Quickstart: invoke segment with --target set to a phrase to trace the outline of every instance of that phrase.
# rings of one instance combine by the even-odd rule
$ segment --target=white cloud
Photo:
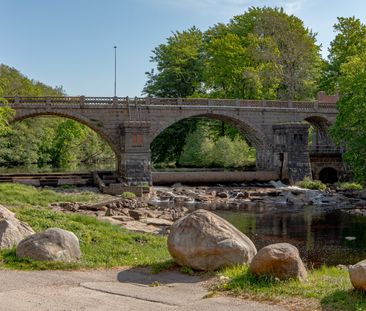
[[[287,1],[282,3],[282,5],[281,5],[288,14],[293,14],[295,15],[300,12],[303,7],[303,3],[304,4],[306,0],[294,0],[292,1]]]

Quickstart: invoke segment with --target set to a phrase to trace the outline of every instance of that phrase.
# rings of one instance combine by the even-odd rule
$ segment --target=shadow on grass
[[[345,311],[362,311],[366,310],[366,293],[356,290],[337,290],[330,294],[324,297],[320,302],[323,311],[336,311],[340,310]]]

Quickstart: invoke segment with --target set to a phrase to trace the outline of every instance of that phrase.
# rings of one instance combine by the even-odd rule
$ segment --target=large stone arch
[[[273,152],[273,146],[269,138],[265,135],[263,131],[246,119],[235,117],[231,115],[214,113],[204,113],[193,113],[182,115],[176,118],[161,122],[157,122],[158,126],[151,128],[149,143],[150,145],[156,137],[169,127],[182,120],[192,118],[206,118],[224,121],[225,122],[234,126],[241,132],[252,146],[255,147],[257,156],[256,163],[257,168],[264,169],[272,169],[273,163],[272,150]]]
[[[53,109],[52,111],[17,111],[14,117],[10,120],[10,124],[22,121],[26,119],[35,118],[45,116],[56,117],[60,117],[73,120],[87,126],[95,132],[105,140],[111,148],[115,154],[117,160],[118,156],[119,158],[118,147],[116,143],[104,129],[96,124],[92,123],[89,119],[81,115],[73,113],[67,113],[63,110],[59,111]]]

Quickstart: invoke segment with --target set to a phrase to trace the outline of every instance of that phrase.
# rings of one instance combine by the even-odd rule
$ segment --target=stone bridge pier
[[[149,140],[150,128],[150,122],[138,121],[129,121],[123,123],[120,128],[121,134],[121,151],[117,161],[118,166],[117,171],[128,184],[133,185],[152,185],[151,170],[151,157]]]

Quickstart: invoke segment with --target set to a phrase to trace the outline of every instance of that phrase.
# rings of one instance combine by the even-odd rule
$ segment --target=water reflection
[[[247,212],[215,211],[217,214],[226,219],[241,231],[248,235],[253,241],[258,249],[271,243],[286,242],[290,243],[298,247],[302,258],[310,265],[318,266],[322,264],[336,265],[337,264],[352,264],[366,258],[366,218],[350,215],[339,211],[323,211],[312,206],[300,210],[282,209],[274,211],[257,213]],[[356,239],[348,239],[353,236]]]

